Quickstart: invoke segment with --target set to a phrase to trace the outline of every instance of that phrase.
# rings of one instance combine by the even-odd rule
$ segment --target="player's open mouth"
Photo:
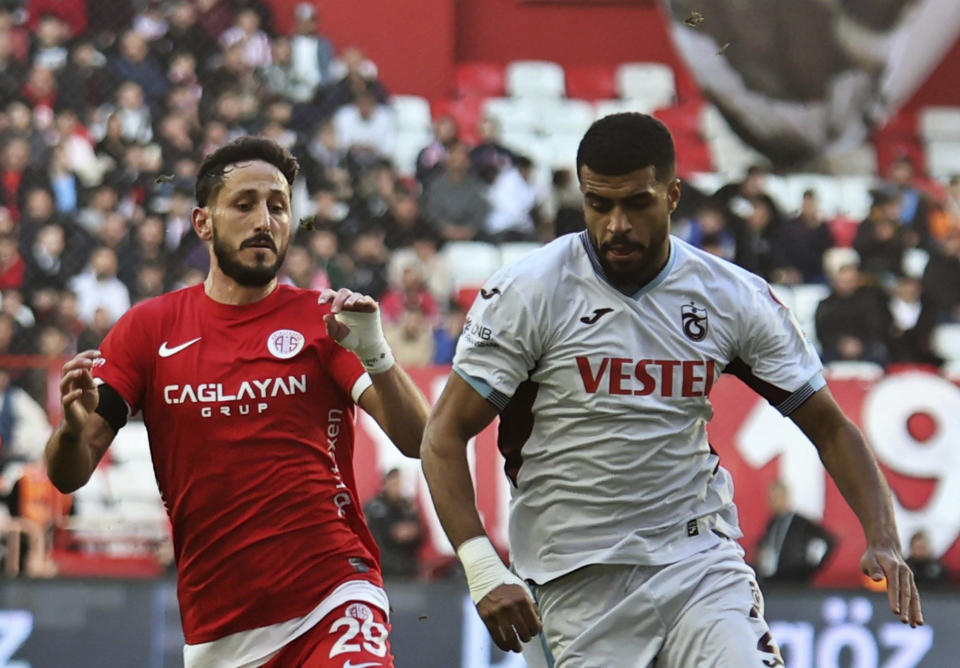
[[[266,240],[256,240],[244,242],[241,246],[241,248],[249,248],[266,249],[271,251],[276,252],[275,246],[272,241]]]
[[[627,259],[639,253],[639,249],[634,246],[619,246],[615,247],[607,247],[607,255],[613,259]]]

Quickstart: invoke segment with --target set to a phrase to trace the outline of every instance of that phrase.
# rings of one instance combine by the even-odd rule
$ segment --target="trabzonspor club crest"
[[[297,354],[303,349],[305,342],[305,338],[301,333],[294,330],[286,329],[281,329],[275,331],[268,336],[267,345],[269,352],[274,356],[281,359],[287,359],[291,358]]]
[[[703,308],[697,308],[692,301],[690,304],[685,304],[681,306],[681,323],[684,334],[690,339],[694,341],[700,341],[704,339],[707,333],[708,327],[707,309]]]

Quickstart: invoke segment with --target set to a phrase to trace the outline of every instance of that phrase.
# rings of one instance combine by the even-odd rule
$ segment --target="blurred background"
[[[312,221],[295,232],[281,280],[304,288],[346,287],[376,296],[395,355],[433,401],[443,386],[466,312],[486,276],[557,236],[584,229],[574,164],[578,141],[594,118],[625,109],[653,113],[673,130],[685,195],[672,223],[674,234],[768,279],[822,354],[832,392],[867,436],[894,490],[901,537],[925,596],[927,627],[904,630],[859,573],[862,531],[798,429],[736,380],[723,379],[714,387],[710,440],[735,478],[746,552],[765,585],[769,618],[789,666],[953,666],[960,644],[952,629],[960,615],[960,150],[960,16],[954,0],[564,0],[367,0],[350,4],[329,0],[0,0],[0,666],[179,666],[181,646],[167,519],[157,490],[143,424],[128,423],[88,485],[68,498],[52,489],[42,468],[42,445],[60,418],[58,368],[74,352],[96,347],[120,315],[134,303],[203,280],[208,253],[190,227],[194,177],[202,156],[244,133],[266,135],[292,150],[303,168],[293,190],[294,218]],[[355,467],[366,514],[384,553],[398,666],[523,666],[522,659],[493,650],[465,592],[462,576],[431,508],[417,462],[398,455],[369,417],[361,414]],[[505,556],[508,489],[492,428],[476,439],[477,500],[490,533]]]

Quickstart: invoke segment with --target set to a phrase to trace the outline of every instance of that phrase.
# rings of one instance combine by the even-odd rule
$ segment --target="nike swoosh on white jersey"
[[[183,350],[193,344],[199,341],[203,337],[199,337],[171,348],[167,346],[166,340],[162,343],[158,351],[159,356],[164,358],[169,357]]]
[[[370,662],[358,664],[352,664],[351,660],[347,660],[347,662],[343,664],[342,668],[365,668],[382,667],[383,664],[376,662]]]

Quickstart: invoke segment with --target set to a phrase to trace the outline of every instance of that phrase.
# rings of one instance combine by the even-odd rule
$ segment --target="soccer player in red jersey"
[[[196,234],[210,245],[211,269],[204,283],[139,303],[119,320],[97,351],[84,351],[63,366],[60,388],[65,418],[46,446],[49,477],[62,492],[71,492],[86,483],[127,417],[141,410],[148,433],[156,477],[172,523],[187,667],[308,666],[394,666],[388,641],[388,601],[382,586],[378,550],[366,525],[357,496],[352,462],[355,404],[373,416],[403,453],[416,457],[428,409],[425,399],[394,359],[382,335],[378,307],[372,298],[345,290],[316,292],[278,284],[277,276],[291,237],[290,190],[299,166],[288,152],[269,140],[247,137],[228,144],[206,158],[199,170],[192,221]]]

